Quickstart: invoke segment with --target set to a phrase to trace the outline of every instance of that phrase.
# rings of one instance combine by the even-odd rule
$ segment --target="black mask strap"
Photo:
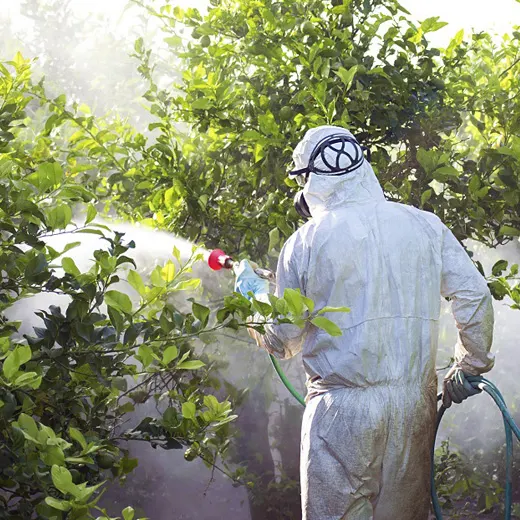
[[[291,178],[305,176],[306,181],[311,172],[320,175],[344,175],[350,173],[359,168],[365,159],[363,153],[365,150],[369,163],[371,158],[370,148],[364,146],[360,146],[357,140],[350,136],[343,134],[334,134],[326,137],[317,143],[313,151],[310,158],[308,167],[301,169],[288,172]],[[330,164],[325,153],[330,148],[336,152],[335,164]],[[345,155],[348,158],[350,165],[344,168],[340,167],[341,157]],[[319,168],[314,164],[317,159],[320,159],[322,163],[328,169]],[[350,145],[350,150],[347,150],[347,145]],[[340,145],[339,147],[333,145]]]
[[[312,217],[309,207],[306,201],[302,189],[295,194],[294,201],[294,206],[298,214],[304,219],[308,219]]]

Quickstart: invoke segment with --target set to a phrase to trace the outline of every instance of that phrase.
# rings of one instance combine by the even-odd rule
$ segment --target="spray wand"
[[[215,249],[210,254],[208,258],[208,264],[211,269],[215,271],[221,270],[222,268],[230,270],[239,265],[228,255],[223,251],[219,249]],[[301,405],[305,406],[305,400],[297,390],[293,386],[283,371],[277,359],[270,353],[269,356],[274,368],[284,385],[293,396]],[[273,272],[267,269],[260,268],[256,264],[252,264],[255,274],[271,282],[275,282],[275,276]]]
[[[208,258],[208,264],[211,269],[215,271],[221,270],[222,268],[230,270],[234,268],[239,264],[223,251],[219,249],[215,249],[210,254]],[[262,278],[272,282],[275,282],[275,276],[273,272],[267,269],[260,268],[256,264],[252,263],[255,274]]]

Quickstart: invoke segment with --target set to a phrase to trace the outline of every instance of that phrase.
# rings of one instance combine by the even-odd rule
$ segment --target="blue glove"
[[[443,383],[443,391],[442,400],[444,407],[449,408],[453,402],[459,404],[464,400],[471,396],[475,395],[481,392],[479,388],[474,388],[470,382],[468,382],[462,369],[455,366],[448,372]]]
[[[267,280],[260,277],[255,273],[250,263],[246,260],[242,260],[235,271],[236,276],[235,291],[240,293],[249,299],[251,299],[247,292],[252,292],[256,300],[261,294],[265,294],[269,293],[269,283]]]

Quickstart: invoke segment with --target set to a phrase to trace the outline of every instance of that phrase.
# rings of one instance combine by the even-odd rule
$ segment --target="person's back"
[[[309,398],[323,394],[321,398],[310,400],[303,429],[309,435],[303,438],[304,460],[314,460],[312,467],[305,468],[311,489],[314,477],[326,482],[342,482],[343,489],[348,488],[348,500],[333,501],[326,495],[307,491],[306,512],[307,518],[321,518],[324,508],[335,518],[371,518],[423,518],[429,506],[429,458],[433,432],[429,426],[435,418],[437,379],[435,369],[442,269],[442,224],[433,217],[413,208],[377,199],[370,203],[340,208],[319,217],[303,232],[312,233],[312,238],[302,239],[309,259],[301,280],[306,294],[320,308],[349,306],[351,312],[326,314],[342,329],[342,336],[334,337],[319,329],[309,330],[303,344],[303,360],[309,380]],[[334,446],[334,458],[323,457],[330,447]],[[343,463],[349,466],[349,480],[345,475]],[[410,458],[416,462],[412,467],[407,463]],[[337,503],[336,512],[330,506]],[[311,416],[314,427],[308,423]],[[331,256],[331,243],[335,250]]]
[[[304,362],[309,375],[318,376],[331,385],[362,387],[380,384],[402,385],[405,381],[431,379],[435,376],[434,367],[440,306],[442,231],[441,225],[419,210],[382,200],[376,203],[344,208],[326,214],[315,222],[312,239],[304,240],[308,261],[302,280],[306,295],[320,308],[327,306],[347,306],[352,310],[348,313],[337,313],[326,315],[342,328],[342,337],[332,337],[318,329],[309,333],[303,346]],[[331,243],[335,250],[332,256],[329,251]]]
[[[458,241],[436,216],[411,207],[387,201],[369,163],[358,158],[355,141],[346,130],[333,127],[321,127],[309,131],[294,152],[295,163],[300,163],[298,174],[309,171],[301,197],[313,218],[291,236],[280,253],[277,272],[277,293],[282,294],[285,288],[299,289],[314,301],[317,309],[329,306],[351,308],[349,313],[326,313],[341,329],[342,335],[333,337],[311,324],[302,331],[292,326],[280,325],[269,327],[260,344],[279,357],[290,357],[301,350],[308,379],[308,400],[302,430],[301,476],[303,520],[426,520],[429,508],[430,451],[434,434],[437,380],[435,366],[441,295],[453,299],[453,310],[461,338],[455,353],[456,369],[475,374],[489,370],[494,363],[490,352],[493,321],[491,296],[485,282]],[[340,165],[345,155],[348,159],[346,168]],[[347,166],[354,158],[357,162],[354,169]]]

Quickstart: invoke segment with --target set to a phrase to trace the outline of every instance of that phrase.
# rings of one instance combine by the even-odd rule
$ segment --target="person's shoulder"
[[[314,219],[309,219],[305,224],[301,226],[293,232],[284,244],[283,249],[289,249],[293,250],[299,247],[303,247],[304,243],[307,243],[309,235],[315,233],[316,223]]]
[[[429,225],[439,231],[443,231],[446,227],[440,218],[436,215],[430,211],[422,210],[413,206],[400,203],[392,202],[388,202],[389,205],[396,210],[404,212],[411,217],[421,221]]]

